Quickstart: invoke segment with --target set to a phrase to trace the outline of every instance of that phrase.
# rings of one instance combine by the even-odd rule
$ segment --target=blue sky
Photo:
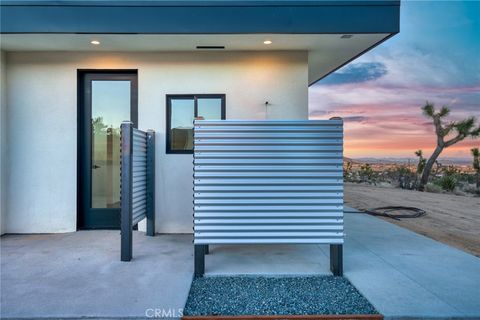
[[[480,1],[402,1],[400,33],[343,68],[327,77],[310,88],[310,118],[327,118],[333,116],[343,116],[346,123],[346,137],[345,152],[347,156],[356,157],[374,156],[379,157],[411,157],[416,149],[423,149],[427,154],[431,152],[435,144],[433,128],[429,121],[421,115],[420,108],[427,100],[434,102],[437,106],[448,105],[452,110],[451,119],[456,120],[472,115],[480,119]],[[479,145],[479,140],[469,139],[446,150],[444,156],[457,157],[468,157],[470,148]]]

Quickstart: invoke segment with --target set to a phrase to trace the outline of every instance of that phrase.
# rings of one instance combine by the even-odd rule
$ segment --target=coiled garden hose
[[[426,215],[426,211],[415,207],[397,206],[386,206],[384,207],[380,207],[364,210],[365,213],[375,216],[379,216],[391,218],[396,220],[400,220],[404,218],[417,218]],[[403,212],[408,211],[412,213],[405,213]],[[399,213],[394,213],[398,211]]]

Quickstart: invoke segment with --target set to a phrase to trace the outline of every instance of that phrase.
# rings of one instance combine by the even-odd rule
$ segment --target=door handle
[[[101,166],[95,164],[95,165],[92,166],[93,169],[97,169],[101,167]]]

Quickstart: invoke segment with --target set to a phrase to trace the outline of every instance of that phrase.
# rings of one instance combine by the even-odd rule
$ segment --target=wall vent
[[[221,50],[225,49],[225,46],[196,46],[196,49],[211,50]]]

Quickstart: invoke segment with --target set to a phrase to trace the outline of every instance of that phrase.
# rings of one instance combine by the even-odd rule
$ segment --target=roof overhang
[[[182,51],[195,50],[196,45],[225,45],[225,50],[304,50],[309,52],[309,80],[311,84],[362,54],[391,36],[399,32],[400,1],[324,1],[312,0],[308,1],[256,0],[231,1],[223,0],[210,1],[196,0],[164,1],[160,0],[146,1],[111,0],[99,1],[48,1],[2,0],[0,13],[1,21],[1,50],[92,50],[85,41],[95,35],[105,40],[101,47],[94,50],[117,51]],[[259,44],[267,37],[273,41],[272,45],[267,48]],[[341,38],[343,34],[353,35],[350,39]]]
[[[399,1],[264,1],[153,1],[41,1],[3,0],[2,4],[1,17],[1,33],[96,33],[189,34],[281,33],[395,33],[399,31]]]

